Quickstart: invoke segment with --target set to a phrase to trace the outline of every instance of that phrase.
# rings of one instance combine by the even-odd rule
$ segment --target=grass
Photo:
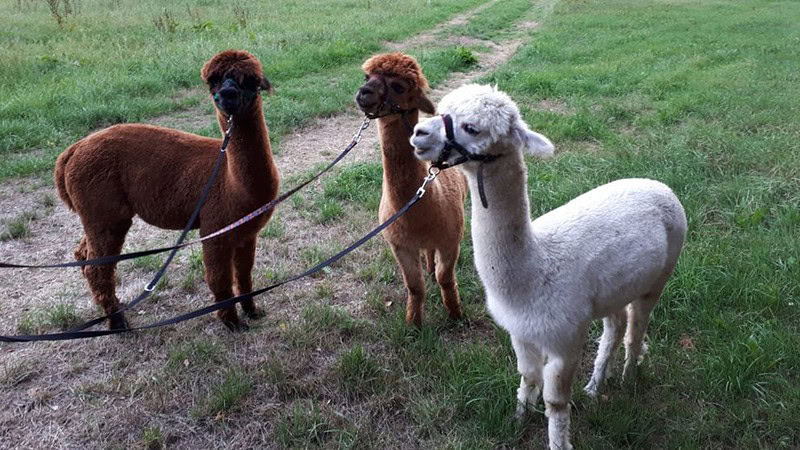
[[[253,388],[253,383],[249,375],[241,369],[235,368],[231,368],[226,372],[224,380],[220,383],[213,387],[212,391],[202,406],[195,410],[195,414],[209,416],[218,415],[229,411],[236,407],[246,398],[248,394]]]
[[[309,407],[298,403],[291,411],[287,413],[279,420],[276,432],[277,441],[283,448],[290,448],[302,446],[321,446],[329,440],[334,429],[326,420],[319,408],[313,404]]]
[[[81,318],[77,313],[75,305],[70,303],[58,303],[33,311],[25,312],[17,325],[17,330],[20,334],[27,335],[41,333],[47,330],[66,330],[81,323]]]
[[[648,330],[650,352],[634,384],[612,383],[597,401],[579,391],[588,378],[600,328],[593,325],[573,391],[572,441],[580,448],[797,448],[800,444],[800,355],[800,256],[800,181],[796,98],[800,98],[796,47],[800,34],[794,20],[800,13],[797,2],[569,1],[530,4],[514,0],[496,3],[452,33],[503,42],[518,17],[540,23],[511,61],[483,78],[511,94],[531,127],[553,139],[559,152],[552,160],[529,162],[529,195],[534,215],[542,214],[597,185],[621,177],[652,177],[671,185],[685,206],[690,227],[685,249]],[[146,447],[269,446],[343,448],[541,448],[546,440],[546,422],[540,403],[525,422],[511,421],[519,379],[508,335],[488,318],[467,232],[457,270],[465,320],[448,321],[436,285],[428,279],[424,326],[419,329],[405,327],[403,284],[390,250],[377,240],[318,276],[257,299],[268,314],[249,333],[231,334],[217,329],[211,317],[135,337],[135,345],[100,338],[77,347],[38,345],[35,352],[1,352],[0,389],[15,404],[33,405],[25,395],[47,385],[48,404],[82,403],[81,429],[59,436],[65,446]],[[134,20],[119,5],[106,21],[120,25],[113,36],[100,34],[104,49],[128,45],[101,70],[96,42],[80,48],[94,13],[91,2],[65,20],[63,31],[40,5],[29,4],[30,17],[12,7],[15,25],[0,38],[13,41],[1,80],[22,80],[19,87],[2,84],[8,100],[0,106],[1,127],[10,127],[17,113],[27,108],[30,127],[21,134],[0,133],[9,158],[0,172],[31,162],[20,174],[48,167],[55,150],[104,121],[137,119],[200,104],[199,95],[168,99],[197,83],[197,68],[212,51],[244,42],[266,62],[279,94],[269,100],[268,117],[276,138],[311,117],[341,110],[360,81],[356,65],[385,39],[400,40],[478,2],[389,5],[363,1],[245,6],[244,21],[230,9],[195,1],[189,8],[154,6]],[[381,164],[370,161],[341,167],[281,208],[261,236],[270,248],[292,245],[291,253],[279,253],[253,277],[264,286],[330,256],[348,243],[333,229],[376,219],[381,178]],[[469,70],[474,49],[425,45],[413,50],[434,86],[455,71]],[[2,417],[10,445],[36,447],[42,437],[27,426],[45,427],[35,408],[17,415],[16,409]],[[19,312],[19,331],[37,332],[59,327],[48,313]],[[83,95],[104,99],[67,119],[54,105],[77,111]],[[172,14],[176,29],[157,31],[152,19]],[[96,426],[113,413],[121,430],[117,435]],[[323,221],[318,205],[338,205],[343,213],[330,212]],[[201,273],[201,257],[191,254],[191,273]],[[92,396],[79,394],[87,379],[95,383]],[[292,239],[302,233],[315,238],[297,246]],[[89,90],[83,71],[99,77]],[[413,7],[423,11],[418,20],[407,20]],[[365,22],[345,25],[359,11]],[[64,63],[84,53],[82,65]],[[46,52],[56,61],[35,58]]]
[[[657,410],[667,403],[675,424],[668,427],[613,400],[600,410],[590,407],[588,413],[616,411],[614,424],[603,446],[706,446],[713,442],[729,447],[776,446],[798,439],[784,433],[797,423],[791,414],[800,397],[800,390],[792,386],[791,368],[800,364],[800,358],[785,349],[797,344],[797,308],[789,305],[800,295],[796,281],[798,266],[787,263],[798,243],[796,215],[800,182],[796,170],[800,153],[792,143],[800,131],[792,118],[794,107],[787,99],[800,93],[796,83],[788,85],[796,69],[782,62],[792,50],[774,42],[800,38],[782,18],[798,5],[750,2],[733,6],[716,3],[675,6],[670,4],[633,5],[617,1],[602,12],[588,14],[590,4],[560,4],[550,29],[524,48],[507,66],[488,77],[518,98],[528,122],[570,151],[547,163],[530,163],[529,186],[533,209],[539,214],[598,184],[617,178],[637,176],[656,178],[672,186],[686,207],[691,232],[675,275],[654,315],[654,326],[650,333],[653,362],[662,379],[634,400]],[[692,359],[700,370],[669,370],[684,366],[687,355],[676,347],[677,335],[691,336],[699,346]],[[555,114],[535,108],[542,99],[566,104],[575,114]],[[704,424],[693,438],[675,430]],[[591,39],[570,37],[577,28],[590,31]],[[724,9],[725,20],[709,20],[709,15]],[[580,151],[591,143],[593,152]]]
[[[162,6],[153,0],[126,5],[99,0],[84,0],[79,11],[66,18],[66,25],[59,28],[42,2],[19,7],[8,6],[8,25],[0,36],[0,58],[7,62],[0,70],[0,86],[7,97],[0,107],[0,154],[6,155],[0,167],[0,179],[49,169],[59,151],[93,129],[121,122],[131,122],[197,105],[205,100],[198,74],[201,66],[213,54],[228,47],[252,50],[264,64],[264,70],[280,94],[268,100],[270,126],[275,138],[317,116],[333,113],[352,101],[351,94],[361,81],[357,67],[364,58],[380,49],[380,41],[401,39],[428,28],[443,19],[480,3],[480,0],[428,2],[422,0],[367,7],[360,1],[330,3],[320,0],[310,2],[242,5],[250,19],[243,28],[239,17],[229,9],[201,1],[188,2],[185,9]],[[325,89],[330,95],[319,95],[319,86],[333,81],[333,89]],[[170,16],[175,27],[154,25]],[[197,90],[189,95],[182,94],[188,89]],[[171,33],[158,28],[175,28]],[[219,133],[210,126],[209,133]]]
[[[37,214],[33,212],[25,212],[12,219],[7,221],[4,225],[2,233],[0,233],[0,241],[15,240],[24,239],[31,236],[30,223],[38,218]]]

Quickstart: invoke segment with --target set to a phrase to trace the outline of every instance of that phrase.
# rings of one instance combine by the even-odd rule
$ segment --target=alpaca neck
[[[234,116],[232,133],[226,152],[227,177],[251,192],[255,190],[271,192],[265,184],[277,183],[277,177],[270,144],[268,130],[264,119],[260,97],[255,101],[251,111]],[[218,120],[223,130],[227,129],[227,120],[218,112]]]
[[[532,274],[536,272],[535,264],[543,258],[542,249],[533,232],[531,225],[530,208],[527,192],[527,170],[521,153],[514,149],[508,149],[503,157],[485,164],[483,171],[484,188],[488,203],[488,208],[484,208],[480,200],[477,174],[480,163],[468,163],[461,167],[469,182],[472,216],[472,235],[476,258],[475,262],[484,282],[488,284],[495,283],[499,286],[508,285],[511,281],[503,277],[514,277],[520,273]]]
[[[383,173],[383,195],[395,205],[400,206],[409,200],[416,192],[422,180],[427,174],[427,165],[419,160],[414,155],[414,150],[409,141],[411,133],[408,127],[416,125],[418,121],[418,110],[413,110],[407,114],[408,124],[401,115],[392,115],[378,119],[378,125],[382,151]]]

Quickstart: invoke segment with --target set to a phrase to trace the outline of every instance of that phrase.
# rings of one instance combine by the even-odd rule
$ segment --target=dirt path
[[[240,441],[245,448],[254,442],[245,427],[226,430],[228,443],[221,444],[210,429],[197,429],[197,423],[184,417],[192,393],[204,385],[203,378],[184,380],[186,393],[167,391],[159,377],[168,363],[168,354],[179,343],[200,337],[220,341],[232,363],[255,366],[269,356],[288,358],[281,331],[295,320],[320,289],[324,289],[327,302],[363,317],[365,284],[359,273],[364,261],[380,258],[385,246],[380,239],[374,239],[336,266],[336,279],[324,276],[290,284],[257,301],[267,307],[268,315],[254,332],[237,335],[227,333],[211,315],[173,327],[141,334],[124,345],[106,339],[18,346],[0,344],[0,394],[4,408],[0,409],[0,448],[5,448],[4,441],[15,448],[76,448],[92,441],[97,448],[130,441],[132,436],[153,423],[183,437],[181,447],[212,447]],[[82,228],[77,216],[62,204],[48,175],[14,180],[0,185],[0,223],[19,218],[26,212],[37,211],[27,222],[30,237],[0,241],[1,259],[34,263],[70,260]],[[309,205],[290,201],[277,210],[274,221],[280,222],[285,232],[259,239],[254,276],[256,287],[308,267],[306,252],[313,248],[328,255],[365,233],[378,220],[371,214],[344,208],[347,219],[321,226],[315,219]],[[26,325],[39,332],[53,331],[52,327],[35,328],[50,321],[54,305],[73,305],[82,321],[97,315],[84,280],[76,270],[7,271],[0,279],[0,333],[17,333]],[[316,120],[282,139],[275,159],[283,180],[288,180],[331,158],[347,145],[362,119],[353,105],[339,115]],[[512,57],[536,22],[519,22],[503,43],[463,38],[440,41],[435,39],[440,33],[468,22],[469,18],[498,1],[493,0],[430,31],[401,43],[386,43],[387,51],[425,45],[478,45],[488,50],[477,53],[478,63],[473,71],[455,74],[432,91],[431,98],[437,102],[447,91],[491,72]],[[140,325],[210,304],[211,296],[201,277],[187,287],[190,255],[200,249],[181,251],[170,269],[166,285],[128,317],[131,322]],[[169,244],[179,233],[159,230],[136,219],[125,243],[125,252]],[[119,265],[117,295],[124,300],[136,296],[155,270],[130,261]],[[356,149],[343,161],[342,166],[364,161],[381,162],[377,131],[373,123]],[[192,124],[208,122],[205,107],[150,121],[162,124]],[[315,350],[313,368],[318,373],[331,364],[332,356]],[[277,414],[280,402],[258,404],[264,421]],[[402,284],[398,283],[394,291],[386,294],[402,309]]]

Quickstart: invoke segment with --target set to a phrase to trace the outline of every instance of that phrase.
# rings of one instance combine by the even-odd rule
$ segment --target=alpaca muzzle
[[[214,103],[222,112],[230,116],[241,112],[254,99],[258,96],[259,90],[251,91],[240,87],[236,81],[231,78],[226,78],[213,96]]]

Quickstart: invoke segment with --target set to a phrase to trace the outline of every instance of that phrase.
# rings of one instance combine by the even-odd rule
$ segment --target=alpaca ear
[[[259,87],[260,87],[262,91],[266,92],[270,95],[274,94],[274,90],[270,82],[266,77],[267,76],[262,76],[261,82]]]
[[[548,138],[538,133],[531,131],[528,127],[522,120],[518,120],[512,131],[512,135],[516,145],[524,150],[531,155],[544,158],[552,156],[554,151],[554,146]]]
[[[427,98],[424,93],[420,92],[419,98],[418,109],[425,113],[432,115],[435,114],[435,107],[431,100]]]

